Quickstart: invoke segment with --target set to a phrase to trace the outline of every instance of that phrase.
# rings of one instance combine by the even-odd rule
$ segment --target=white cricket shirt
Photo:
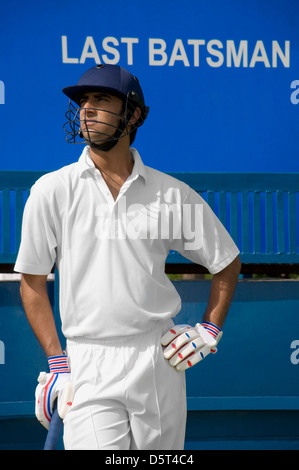
[[[40,178],[33,186],[24,210],[21,243],[14,271],[23,273],[48,275],[56,262],[59,271],[60,307],[63,334],[68,338],[80,337],[101,338],[136,334],[151,329],[157,321],[164,321],[176,315],[182,306],[180,297],[165,273],[165,261],[170,250],[174,250],[196,263],[203,265],[212,273],[217,273],[231,263],[240,252],[226,230],[203,199],[185,183],[144,165],[136,149],[131,149],[134,165],[132,173],[123,185],[116,200],[114,200],[100,172],[96,169],[86,146],[78,162],[49,173]]]

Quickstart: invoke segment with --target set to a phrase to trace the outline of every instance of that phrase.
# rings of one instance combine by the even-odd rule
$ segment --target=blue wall
[[[262,171],[288,172],[299,171],[298,147],[299,109],[299,77],[298,73],[299,47],[299,3],[293,0],[255,0],[242,2],[217,0],[212,2],[197,0],[152,1],[148,2],[134,0],[109,2],[69,0],[57,1],[15,0],[1,4],[0,53],[0,169],[39,170],[52,170],[77,160],[83,146],[64,143],[65,133],[62,127],[68,103],[61,91],[63,87],[74,84],[86,69],[98,63],[116,63],[125,67],[138,76],[144,89],[146,100],[151,109],[146,124],[139,130],[136,144],[147,164],[164,171],[235,171],[239,172]]]
[[[186,449],[299,449],[299,373],[299,315],[299,283],[294,280],[239,280],[233,303],[225,324],[224,331],[217,354],[208,356],[203,362],[186,372],[187,381],[188,413]],[[1,340],[5,347],[5,353],[0,366],[1,382],[6,387],[0,387],[0,449],[42,448],[45,437],[45,430],[34,418],[34,392],[38,375],[47,365],[43,354],[25,318],[18,292],[19,282],[0,283],[1,305],[0,309],[1,327]],[[208,296],[210,281],[173,281],[182,298],[183,307],[176,321],[193,324],[202,318]],[[51,302],[55,304],[53,282],[48,285]],[[58,328],[60,320],[56,317]]]

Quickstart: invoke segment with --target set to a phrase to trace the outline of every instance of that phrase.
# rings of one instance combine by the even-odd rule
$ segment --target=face
[[[96,143],[100,143],[113,136],[116,130],[119,126],[123,110],[123,103],[121,99],[115,96],[102,92],[89,92],[82,95],[78,101],[80,108],[80,125],[83,137]]]

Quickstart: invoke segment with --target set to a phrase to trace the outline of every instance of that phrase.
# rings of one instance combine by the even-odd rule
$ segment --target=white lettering
[[[105,63],[114,65],[118,63],[120,59],[120,55],[118,50],[115,48],[111,46],[109,46],[109,42],[116,46],[117,45],[118,47],[119,43],[116,38],[112,37],[107,37],[103,39],[102,45],[104,50],[110,54],[111,54],[115,57],[113,59],[109,59],[107,55],[106,54],[102,55],[102,58]]]
[[[156,66],[162,66],[166,64],[168,59],[167,55],[165,51],[166,47],[166,42],[162,39],[158,39],[150,38],[149,41],[149,65]],[[156,59],[155,56],[160,56],[161,58],[160,59]],[[160,47],[155,47],[157,45]]]
[[[140,457],[127,457],[125,456],[121,457],[114,454],[111,455],[113,456],[106,457],[105,460],[105,465],[128,465],[133,466],[134,469],[138,464],[139,460]]]
[[[92,36],[87,36],[86,39],[81,56],[80,61],[81,64],[85,63],[86,59],[89,58],[93,58],[96,64],[101,64],[101,61],[96,47]]]
[[[169,63],[169,66],[173,66],[176,60],[177,61],[183,61],[184,65],[186,66],[190,66],[185,49],[183,43],[181,39],[177,39],[174,46]]]
[[[286,68],[290,67],[290,41],[285,41],[285,49],[284,54],[282,51],[277,41],[272,41],[272,67],[277,67],[277,56],[278,54],[280,58],[282,63]]]
[[[219,48],[223,48],[223,44],[218,40],[212,40],[208,42],[207,47],[208,52],[212,55],[219,58],[218,59],[217,61],[214,61],[209,57],[206,59],[208,64],[212,67],[219,67],[223,64],[224,60],[224,57],[221,51],[217,50],[212,47],[215,46]]]
[[[194,65],[195,67],[199,67],[200,62],[199,59],[199,46],[205,44],[205,40],[199,40],[189,39],[188,42],[189,45],[193,45],[194,47]]]
[[[121,42],[127,44],[127,64],[129,65],[133,65],[133,44],[135,44],[139,43],[139,39],[137,38],[121,38]]]
[[[244,40],[241,40],[239,46],[238,52],[236,52],[236,49],[235,44],[233,40],[228,40],[227,43],[227,51],[226,49],[227,57],[227,67],[231,67],[232,65],[232,57],[233,59],[233,65],[236,67],[240,67],[241,61],[242,59],[243,61],[243,67],[247,67],[248,65],[248,41]]]
[[[182,39],[175,39],[174,45],[171,49],[167,44],[165,40],[161,38],[148,38],[149,58],[149,66],[163,66],[167,65],[173,67],[181,63],[186,67],[198,67],[202,64],[199,56],[205,53],[205,62],[209,67],[218,68],[222,66],[240,68],[244,68],[248,67],[253,68],[259,63],[263,63],[266,68],[277,68],[280,63],[283,67],[290,68],[290,41],[284,41],[283,46],[276,40],[271,41],[272,49],[269,47],[267,51],[263,41],[259,40],[253,45],[253,52],[250,59],[249,52],[249,44],[247,40],[242,40],[237,43],[233,40],[228,40],[224,43],[217,39],[212,39],[207,42],[203,39],[186,39],[185,43]],[[62,40],[62,59],[63,63],[69,63],[73,64],[77,63],[84,64],[87,59],[93,59],[96,64],[106,63],[109,64],[118,64],[123,57],[121,57],[122,51],[119,44],[124,44],[126,59],[128,65],[133,65],[134,61],[134,56],[135,44],[139,44],[139,38],[129,37],[122,37],[118,39],[112,36],[108,36],[102,39],[102,47],[103,53],[98,49],[92,36],[87,36],[84,43],[80,59],[76,57],[69,57],[67,36],[61,36]],[[3,82],[0,82],[0,105],[4,102]],[[193,58],[192,55],[192,49],[188,49],[187,45],[193,47]],[[273,59],[271,64],[269,58]],[[204,51],[202,46],[205,46]]]
[[[256,62],[264,62],[266,68],[270,67],[270,63],[266,53],[265,47],[264,46],[263,41],[257,41],[252,57],[249,67],[255,67]]]
[[[67,38],[67,36],[62,36],[62,57],[63,63],[78,63],[79,61],[79,59],[77,58],[69,58],[68,55]]]

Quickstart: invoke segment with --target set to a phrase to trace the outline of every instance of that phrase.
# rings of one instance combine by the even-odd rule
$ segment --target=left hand
[[[223,333],[217,326],[209,322],[204,322],[201,324],[198,323],[194,328],[189,325],[176,325],[167,332],[161,339],[161,344],[167,348],[164,351],[164,357],[168,360],[170,365],[174,367],[179,371],[183,371],[193,366],[205,358],[208,354],[217,352],[216,346],[221,338]]]

